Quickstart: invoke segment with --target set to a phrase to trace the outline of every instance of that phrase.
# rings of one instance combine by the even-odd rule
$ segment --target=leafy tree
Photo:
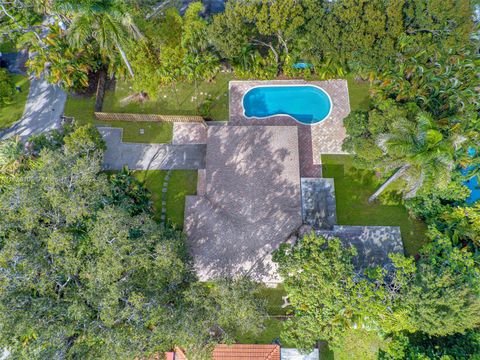
[[[433,230],[431,236],[433,240],[421,253],[417,266],[417,271],[408,286],[404,286],[398,297],[396,311],[404,313],[410,324],[414,326],[414,331],[421,332],[435,336],[444,336],[456,333],[461,333],[479,326],[480,322],[478,315],[480,308],[480,271],[477,260],[473,254],[453,246],[451,239]]]
[[[312,234],[306,236],[291,249],[286,245],[281,247],[274,255],[274,259],[278,264],[280,273],[284,280],[284,285],[290,303],[294,309],[293,316],[287,320],[282,335],[285,340],[302,348],[307,349],[319,340],[326,340],[334,347],[339,346],[347,330],[362,329],[371,330],[371,326],[378,320],[378,314],[387,312],[388,305],[386,293],[376,287],[375,281],[370,281],[356,272],[352,263],[352,259],[356,254],[356,248],[345,248],[338,239],[327,240]]]
[[[395,340],[398,350],[394,353],[382,353],[379,359],[391,360],[395,359],[416,360],[420,359],[437,360],[464,359],[476,359],[480,353],[480,334],[475,330],[468,331],[464,334],[456,334],[448,336],[438,337],[433,337],[420,333],[407,336],[402,334],[396,336]]]
[[[477,259],[473,254],[455,247],[449,238],[432,229],[431,233],[432,243],[421,252],[418,262],[401,254],[390,254],[393,266],[390,271],[378,268],[369,268],[360,273],[351,263],[356,249],[343,247],[339,239],[326,240],[312,234],[298,241],[295,246],[283,245],[273,258],[278,264],[294,315],[286,321],[282,335],[284,339],[306,349],[319,340],[327,340],[334,349],[351,349],[352,342],[358,342],[355,348],[360,352],[373,346],[389,353],[398,352],[398,344],[389,338],[406,334],[421,332],[431,336],[447,336],[477,328],[480,320],[477,315],[480,305],[480,280]]]
[[[122,2],[118,0],[87,0],[77,1],[63,0],[58,3],[59,10],[72,20],[68,30],[68,37],[72,45],[79,49],[91,43],[96,44],[101,55],[104,60],[111,65],[115,64],[119,53],[131,77],[134,77],[134,73],[124,49],[132,39],[137,39],[142,37],[131,16],[125,9]]]
[[[244,50],[252,46],[265,49],[273,56],[277,69],[277,75],[281,70],[285,57],[289,55],[292,44],[295,40],[299,30],[304,25],[303,10],[302,4],[294,0],[258,1],[245,1],[229,0],[224,14],[219,14],[214,17],[210,33],[214,44],[220,52],[238,63]],[[231,34],[225,37],[225,33]]]
[[[441,49],[457,51],[463,47],[470,49],[477,48],[471,36],[475,31],[473,20],[473,2],[469,0],[435,0],[426,2],[422,0],[404,1],[383,1],[379,0],[367,1],[350,0],[328,1],[306,0],[305,7],[306,29],[303,40],[299,44],[303,55],[321,63],[333,59],[345,67],[363,75],[381,70],[388,70],[394,62],[404,51],[405,43],[413,44],[415,51],[425,50],[429,54]]]
[[[0,143],[0,185],[6,181],[22,167],[25,165],[26,156],[25,155],[25,148],[19,137],[13,137]]]
[[[204,6],[199,2],[193,2],[188,7],[184,16],[180,16],[177,9],[171,8],[166,11],[164,17],[158,22],[158,27],[162,29],[163,33],[153,39],[147,40],[135,46],[135,54],[132,59],[133,67],[139,70],[139,76],[133,82],[133,86],[136,91],[146,91],[152,99],[157,97],[160,86],[170,86],[178,104],[177,89],[177,84],[184,81],[193,83],[196,94],[198,81],[212,79],[218,71],[219,65],[217,56],[211,50],[207,37],[207,23],[199,16]]]
[[[460,50],[454,53],[450,50],[418,51],[414,48],[415,44],[405,43],[405,49],[394,65],[387,70],[378,74],[379,83],[373,90],[373,94],[382,99],[391,98],[400,103],[415,102],[419,108],[432,114],[445,127],[453,126],[460,120],[467,122],[468,117],[458,119],[458,114],[465,114],[478,108],[478,97],[474,89],[480,84],[480,80],[476,76],[476,70],[480,64],[479,59],[468,50]]]
[[[1,69],[0,67],[0,105],[5,105],[11,102],[16,92],[15,85],[12,78],[6,69]]]
[[[46,146],[36,155],[24,154],[29,157],[26,167],[16,168],[12,181],[0,185],[0,305],[0,346],[10,350],[12,359],[29,358],[33,359],[62,358],[129,359],[165,351],[177,345],[189,349],[195,349],[195,356],[205,356],[217,341],[232,341],[238,329],[255,332],[260,329],[263,316],[262,304],[250,296],[256,286],[244,280],[232,281],[227,279],[207,284],[196,284],[186,254],[183,235],[176,231],[164,228],[151,219],[150,201],[145,201],[145,190],[123,173],[111,179],[101,172],[103,142],[94,127],[86,127],[65,135],[60,146]]]
[[[334,60],[345,67],[361,72],[370,71],[383,66],[396,56],[396,41],[404,30],[402,22],[402,7],[406,1],[386,1],[376,0],[372,1],[342,0],[333,2],[309,0],[305,2],[307,23],[306,40],[302,42],[302,50],[311,57],[318,59],[320,63]]]
[[[228,1],[225,5],[225,9],[223,13],[214,16],[211,24],[208,29],[209,37],[220,55],[233,63],[241,63],[246,53],[250,52],[251,40],[255,30],[254,25],[246,22],[241,14],[241,3],[237,1]]]
[[[414,0],[405,2],[404,14],[406,31],[418,43],[420,48],[426,44],[433,43],[445,48],[458,49],[472,42],[471,36],[475,28],[473,13],[475,1],[469,0],[432,0],[427,2],[420,0]]]
[[[77,49],[68,43],[64,33],[56,25],[49,28],[50,32],[40,41],[34,37],[30,37],[24,44],[28,46],[30,51],[35,53],[36,55],[28,59],[26,65],[38,77],[44,75],[49,82],[59,85],[66,89],[78,89],[88,87],[89,81],[88,73],[97,70],[97,64],[91,45],[86,45],[81,49]]]

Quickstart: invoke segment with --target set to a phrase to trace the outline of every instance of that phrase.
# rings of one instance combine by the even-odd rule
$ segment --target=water
[[[332,105],[329,96],[321,88],[310,85],[291,85],[286,86],[260,86],[252,88],[244,95],[243,100],[244,113],[246,117],[260,118],[264,118],[276,115],[288,115],[301,123],[311,125],[319,122],[325,119],[330,113]]]
[[[472,204],[479,200],[480,200],[479,176],[474,176],[462,183],[466,186],[471,190],[471,192],[470,196],[466,199],[466,203],[468,204]],[[475,169],[472,167],[468,167],[468,168],[461,170],[462,175],[466,176]],[[468,155],[473,158],[475,155],[476,157],[477,151],[473,148],[469,148],[468,151]]]

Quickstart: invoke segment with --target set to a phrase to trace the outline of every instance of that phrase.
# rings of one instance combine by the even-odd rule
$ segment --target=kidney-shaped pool
[[[244,115],[249,118],[265,118],[277,115],[286,115],[291,117],[303,124],[311,125],[320,122],[329,116],[332,108],[332,103],[330,97],[324,90],[317,86],[311,85],[267,85],[265,86],[257,86],[250,89],[243,95],[243,103]]]

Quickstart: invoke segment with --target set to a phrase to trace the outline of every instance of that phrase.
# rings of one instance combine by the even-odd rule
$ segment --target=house
[[[227,124],[214,124],[207,126],[205,139],[206,145],[205,167],[198,170],[197,196],[186,197],[184,228],[197,275],[201,281],[226,276],[248,276],[254,280],[273,286],[281,282],[272,259],[272,252],[285,242],[292,242],[307,231],[313,231],[327,238],[337,237],[347,245],[355,246],[359,252],[355,262],[359,271],[368,266],[390,266],[389,252],[403,252],[400,228],[389,226],[338,226],[336,217],[335,185],[333,179],[322,178],[321,154],[343,153],[341,147],[345,134],[343,119],[349,112],[348,92],[346,80],[313,83],[327,93],[331,108],[326,118],[314,124],[306,124],[296,120],[291,116],[276,114],[263,118],[248,118],[242,106],[242,98],[251,88],[266,86],[287,86],[307,84],[303,81],[274,81],[264,82],[238,81],[230,83],[230,118]],[[258,104],[264,103],[267,99],[255,99]],[[275,106],[282,108],[281,102]]]

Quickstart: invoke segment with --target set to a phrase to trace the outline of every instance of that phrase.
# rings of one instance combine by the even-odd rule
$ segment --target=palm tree
[[[72,19],[68,29],[68,38],[75,47],[80,48],[88,44],[93,42],[97,44],[103,57],[109,59],[111,63],[115,63],[115,53],[119,53],[129,72],[132,77],[135,75],[123,48],[132,39],[140,39],[142,35],[134,23],[132,18],[128,13],[124,11],[120,3],[115,0],[62,0],[58,6],[59,10],[64,12]]]
[[[391,133],[386,135],[378,142],[386,156],[385,167],[386,171],[395,170],[394,174],[387,179],[369,199],[369,203],[373,201],[392,183],[401,177],[407,184],[407,191],[404,198],[413,197],[422,186],[443,187],[447,185],[451,178],[451,172],[454,167],[454,151],[453,138],[444,136],[437,128],[429,113],[419,113],[415,121],[403,120],[394,125]]]

